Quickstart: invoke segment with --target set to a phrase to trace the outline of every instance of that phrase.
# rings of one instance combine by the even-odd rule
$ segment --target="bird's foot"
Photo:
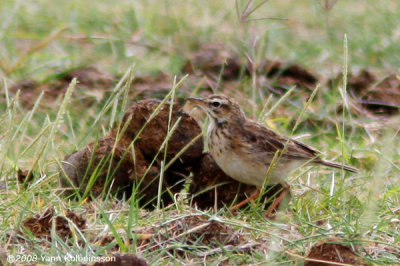
[[[282,201],[285,197],[287,195],[290,193],[290,188],[288,185],[284,185],[283,188],[282,192],[279,195],[273,202],[269,207],[265,215],[266,218],[272,218],[272,213]]]
[[[235,211],[243,206],[249,202],[254,200],[259,196],[260,192],[258,189],[256,190],[250,195],[251,196],[243,200],[237,204],[230,208],[231,213],[232,212]]]

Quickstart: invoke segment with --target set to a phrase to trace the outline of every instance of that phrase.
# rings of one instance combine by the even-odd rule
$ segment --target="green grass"
[[[129,100],[121,84],[101,101],[88,109],[79,98],[79,94],[72,84],[70,94],[58,101],[58,107],[46,108],[46,99],[31,99],[37,104],[27,109],[19,103],[18,97],[7,92],[10,85],[19,80],[32,79],[43,82],[68,69],[89,65],[94,65],[114,75],[129,77],[132,64],[134,76],[151,75],[160,71],[179,75],[186,58],[203,42],[222,42],[245,59],[247,54],[257,62],[269,58],[301,63],[319,75],[321,82],[346,70],[353,72],[363,68],[373,69],[382,75],[399,71],[400,53],[400,18],[396,12],[400,7],[396,1],[339,1],[329,10],[323,8],[320,1],[268,1],[248,16],[247,22],[239,22],[238,17],[246,7],[243,1],[193,1],[119,1],[115,2],[94,0],[80,1],[21,1],[3,0],[0,4],[0,97],[0,182],[6,187],[0,191],[0,242],[9,254],[16,254],[24,247],[26,254],[54,256],[67,254],[82,255],[106,255],[114,252],[114,244],[102,246],[97,242],[102,236],[110,235],[115,238],[121,252],[137,253],[151,264],[207,263],[213,265],[221,262],[235,264],[302,264],[302,258],[317,241],[334,238],[339,242],[362,246],[361,252],[370,263],[400,264],[400,222],[400,177],[399,115],[383,120],[354,114],[350,109],[338,114],[337,107],[345,101],[338,88],[330,89],[323,82],[313,101],[307,106],[297,92],[283,100],[271,114],[267,112],[280,98],[275,96],[265,105],[269,92],[263,91],[264,102],[247,80],[241,80],[237,95],[246,95],[241,100],[248,114],[258,117],[281,133],[302,136],[301,140],[325,152],[327,158],[353,165],[360,169],[360,174],[348,174],[321,168],[302,167],[288,178],[293,194],[291,201],[273,221],[266,220],[259,205],[249,207],[232,216],[225,209],[202,212],[189,208],[183,192],[174,204],[164,210],[149,212],[137,208],[135,201],[116,201],[113,197],[82,203],[60,197],[57,178],[58,166],[63,157],[109,132],[114,122],[121,119]],[[140,233],[158,232],[167,224],[190,214],[204,214],[209,221],[219,221],[258,245],[250,252],[224,250],[204,258],[198,255],[211,250],[200,241],[188,244],[186,236],[172,237],[163,243],[165,249],[141,249],[139,243]],[[60,216],[66,208],[85,214],[89,228],[81,232],[77,230],[67,242],[53,234],[51,242],[44,244],[28,233],[22,234],[21,222],[27,217],[43,211],[51,205]],[[32,169],[35,179],[25,188],[16,182],[18,169]],[[26,242],[14,243],[13,233],[26,237]],[[288,20],[256,19],[264,17],[283,18]],[[293,132],[293,126],[300,115],[299,124]],[[312,93],[304,91],[307,97]]]

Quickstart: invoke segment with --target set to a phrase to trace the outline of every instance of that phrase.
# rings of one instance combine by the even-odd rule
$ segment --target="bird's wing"
[[[320,153],[319,151],[300,142],[287,137],[281,135],[264,126],[257,123],[253,121],[249,121],[244,124],[244,127],[246,134],[243,134],[243,141],[247,143],[252,143],[252,149],[254,149],[254,152],[259,153],[265,152],[274,154],[278,151],[284,150],[282,157],[303,159],[307,160],[312,159],[317,157]]]

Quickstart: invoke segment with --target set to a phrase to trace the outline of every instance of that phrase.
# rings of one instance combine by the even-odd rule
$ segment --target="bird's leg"
[[[255,199],[259,196],[260,192],[260,191],[261,190],[258,189],[254,190],[250,196],[250,197],[247,198],[243,200],[237,204],[233,206],[233,207],[229,210],[234,211],[240,208],[246,204],[250,201],[254,200]]]
[[[290,193],[290,189],[289,185],[285,183],[284,185],[283,183],[283,189],[281,193],[279,195],[270,206],[267,211],[265,215],[266,218],[269,218],[274,209],[279,205],[286,195]]]

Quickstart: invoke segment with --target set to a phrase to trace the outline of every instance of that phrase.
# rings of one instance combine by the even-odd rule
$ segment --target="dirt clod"
[[[170,104],[166,104],[161,109],[157,115],[149,122],[141,134],[136,144],[146,158],[153,159],[167,136]],[[177,121],[180,117],[180,122],[168,142],[167,158],[171,159],[187,144],[197,136],[201,135],[201,129],[195,120],[181,109],[179,106],[175,106],[172,114],[172,118],[170,124],[171,128]],[[124,123],[130,120],[129,125],[125,134],[128,139],[133,139],[146,122],[150,116],[158,106],[160,102],[156,100],[144,100],[135,103],[128,109],[123,119]],[[201,136],[192,146],[184,152],[180,158],[185,165],[191,165],[201,157],[203,148],[203,142]],[[163,149],[161,153],[165,151]]]
[[[298,64],[290,63],[284,63],[277,61],[271,61],[267,60],[261,64],[259,72],[266,75],[266,77],[279,87],[283,87],[296,85],[303,88],[313,89],[315,86],[318,79],[316,75],[312,73],[304,67]]]
[[[219,244],[226,245],[238,245],[242,239],[239,234],[235,234],[235,230],[230,226],[226,224],[220,222],[214,221],[210,221],[208,217],[204,216],[197,216],[188,216],[173,222],[168,225],[165,233],[170,234],[172,238],[183,238],[185,243],[192,245],[196,243],[201,243],[211,248],[218,247]]]
[[[394,74],[389,74],[385,77],[379,78],[373,73],[367,70],[362,70],[358,75],[352,74],[348,76],[348,89],[356,100],[363,108],[365,110],[375,115],[391,115],[398,114],[400,109],[400,77]],[[340,75],[336,80],[341,80]]]
[[[64,72],[61,72],[58,76],[58,80],[67,84],[71,82],[73,78],[77,78],[81,86],[85,86],[87,88],[100,86],[98,87],[109,88],[116,79],[112,76],[100,70],[93,67],[83,67],[69,70]]]
[[[55,105],[55,99],[63,97],[68,86],[74,77],[78,79],[77,89],[80,99],[85,99],[84,103],[86,106],[91,105],[94,101],[90,99],[94,91],[100,90],[102,95],[105,90],[110,89],[115,82],[116,79],[110,75],[92,67],[85,67],[81,68],[71,69],[60,72],[49,78],[40,84],[33,80],[26,80],[18,82],[13,85],[9,89],[11,93],[16,94],[18,90],[20,90],[19,103],[26,108],[31,108],[43,90],[44,96],[41,103],[46,106],[51,106]]]
[[[134,103],[125,114],[121,128],[127,128],[120,136],[118,129],[113,130],[109,135],[66,157],[63,166],[66,175],[60,175],[63,187],[70,187],[71,183],[76,187],[80,187],[80,193],[87,191],[88,180],[92,173],[97,172],[97,180],[90,189],[92,195],[99,196],[102,192],[106,193],[112,184],[111,191],[121,195],[125,193],[129,196],[133,186],[136,185],[141,206],[151,208],[157,197],[161,166],[164,156],[164,148],[159,151],[167,137],[170,105],[164,105],[153,119],[149,121],[150,115],[154,113],[160,102],[156,100],[142,100]],[[195,120],[176,106],[173,110],[170,123],[170,129],[179,120],[176,129],[169,138],[166,155],[166,164],[174,158],[175,162],[164,172],[162,197],[164,205],[169,204],[172,200],[170,193],[174,194],[180,191],[193,164],[201,157],[203,146],[201,135],[201,130]],[[178,153],[197,136],[197,140],[190,147],[177,158]],[[150,163],[156,158],[155,162],[150,168]],[[136,141],[132,147],[131,143],[136,137]],[[146,126],[141,130],[146,123]]]
[[[124,241],[135,244],[139,253],[152,252],[166,251],[172,254],[187,256],[191,254],[197,256],[205,256],[230,250],[232,252],[247,252],[258,244],[248,239],[249,233],[243,229],[235,229],[230,225],[218,220],[203,215],[195,214],[176,215],[169,216],[169,221],[162,221],[150,227],[142,228],[134,232],[135,239],[125,239]],[[118,250],[119,247],[114,235],[110,234],[101,239],[100,245],[108,245],[115,242],[114,250]],[[183,252],[188,250],[189,253]]]
[[[186,73],[194,73],[198,75],[204,75],[210,77],[214,80],[218,80],[219,75],[223,80],[227,80],[238,79],[241,67],[241,60],[237,54],[227,49],[223,44],[219,43],[206,43],[201,45],[200,45],[199,49],[190,56],[184,67],[183,71]]]
[[[40,214],[37,214],[28,218],[23,221],[23,226],[34,234],[38,238],[43,238],[50,239],[53,219],[55,219],[56,232],[59,237],[66,238],[70,238],[72,235],[72,228],[69,224],[67,218],[73,223],[81,230],[86,229],[86,220],[82,216],[77,214],[72,211],[68,210],[65,215],[65,217],[61,216],[54,216],[54,210],[50,207]]]
[[[171,89],[173,85],[173,77],[164,73],[158,73],[160,74],[149,76],[140,76],[135,78],[132,83],[130,92],[132,90],[131,97],[134,98],[144,99],[155,98],[164,98],[168,93]]]
[[[28,170],[23,170],[19,169],[17,172],[17,179],[20,184],[26,183],[31,181],[33,177],[32,172],[30,175]],[[28,175],[29,173],[29,177]]]
[[[110,186],[113,193],[117,193],[123,195],[124,192],[129,194],[132,189],[132,181],[135,177],[135,173],[144,173],[143,158],[140,151],[136,150],[135,154],[138,161],[136,169],[133,166],[133,158],[131,153],[128,149],[128,145],[120,142],[115,146],[115,139],[111,137],[106,137],[90,144],[83,149],[67,156],[63,163],[63,168],[69,179],[69,180],[63,175],[61,180],[63,187],[69,187],[70,180],[74,186],[80,188],[79,191],[83,196],[85,192],[89,192],[96,197],[103,193],[107,193]],[[93,178],[96,180],[91,187],[87,186],[93,172],[97,172],[97,176]],[[110,178],[106,179],[109,174]],[[113,171],[110,173],[110,168]]]
[[[352,265],[366,265],[364,260],[362,258],[355,254],[351,247],[341,244],[325,242],[320,244],[314,245],[311,250],[307,257],[308,259],[319,260],[319,261],[306,261],[305,264],[306,266],[327,265],[332,265],[332,262],[342,263],[346,263]],[[320,261],[327,261],[327,263],[321,262]]]
[[[229,225],[222,222],[213,220],[203,215],[190,215],[176,218],[169,222],[158,226],[151,229],[154,237],[143,239],[138,242],[139,250],[149,250],[164,249],[171,250],[175,249],[181,255],[182,250],[195,245],[198,247],[194,253],[207,251],[224,246],[224,247],[237,248],[243,244],[247,243],[247,240],[242,232],[236,230]]]

